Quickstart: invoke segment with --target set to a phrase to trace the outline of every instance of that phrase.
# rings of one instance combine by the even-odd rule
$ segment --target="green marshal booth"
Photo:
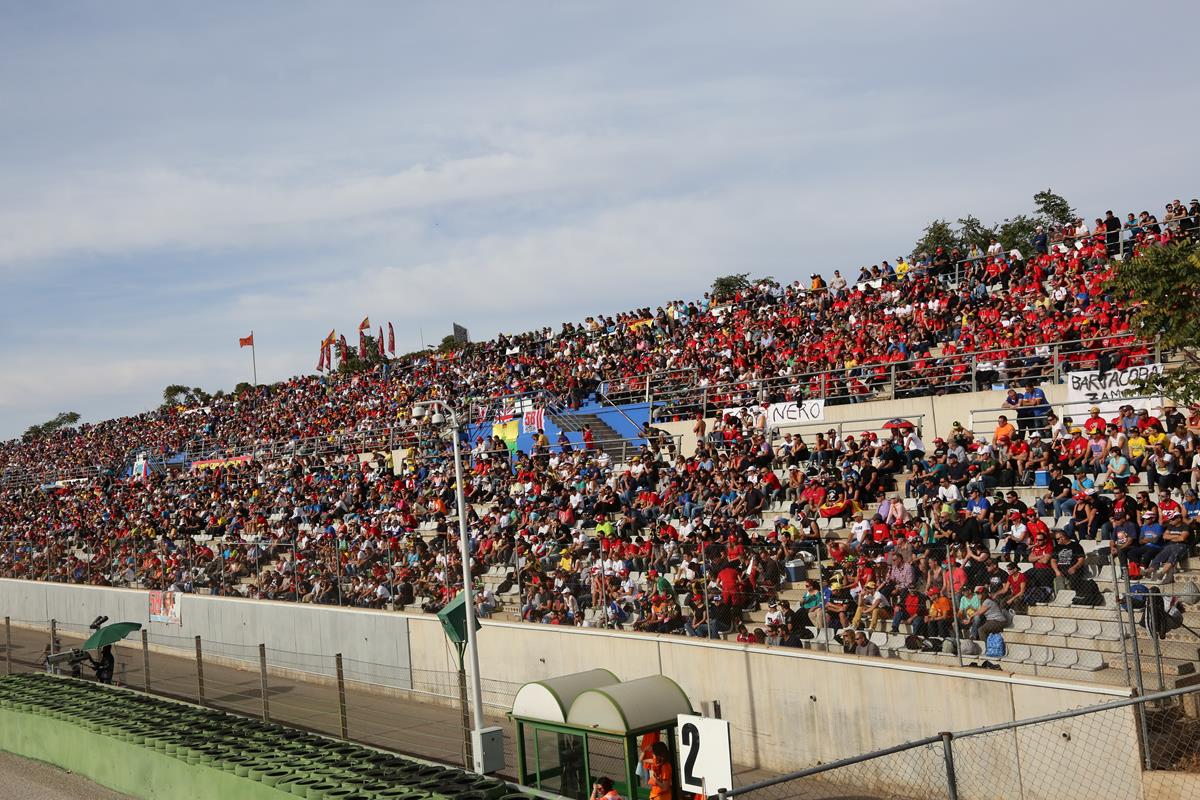
[[[649,789],[638,775],[644,737],[656,735],[670,750],[672,764],[678,766],[675,731],[679,714],[694,714],[690,701],[680,687],[672,680],[659,674],[621,683],[609,670],[597,669],[524,684],[515,697],[510,717],[514,724],[519,778],[522,784],[571,798],[588,798],[594,781],[607,776],[624,798],[649,798]]]

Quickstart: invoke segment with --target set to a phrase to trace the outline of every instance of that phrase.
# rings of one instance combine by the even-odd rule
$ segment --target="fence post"
[[[205,695],[203,671],[202,651],[201,638],[198,634],[195,638],[196,671],[197,677],[197,689],[198,705],[205,706]]]
[[[57,655],[57,623],[56,619],[50,619],[50,655]],[[52,668],[50,671],[54,671]]]
[[[6,668],[6,675],[12,675],[12,651],[11,628],[11,622],[10,617],[5,616],[5,636]]]
[[[341,653],[335,654],[336,666],[337,683],[341,737],[348,740],[348,720],[345,689],[343,662],[343,658]]]
[[[949,732],[942,732],[940,735],[942,739],[946,772],[946,784],[948,800],[958,800],[957,782],[953,756],[952,741],[953,735]]]
[[[148,647],[148,632],[144,627],[141,631],[141,639],[143,663],[143,687],[145,692],[149,693],[150,689],[150,663]]]
[[[260,676],[260,688],[262,704],[262,718],[264,722],[270,722],[267,669],[266,652],[265,643],[259,643],[259,650]]]

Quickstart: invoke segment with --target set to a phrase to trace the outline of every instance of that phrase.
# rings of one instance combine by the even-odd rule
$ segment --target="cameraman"
[[[106,684],[111,684],[115,666],[115,659],[113,655],[111,645],[105,645],[101,651],[101,656],[99,661],[94,660],[89,655],[88,659],[96,673],[96,679],[100,682]]]

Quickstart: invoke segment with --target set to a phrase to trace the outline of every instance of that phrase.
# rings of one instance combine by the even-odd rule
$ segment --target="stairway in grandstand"
[[[582,432],[586,426],[590,426],[597,447],[605,452],[612,458],[614,463],[619,463],[626,459],[629,453],[636,450],[637,444],[622,436],[599,416],[595,414],[566,411],[547,411],[547,416],[564,431],[573,432]]]

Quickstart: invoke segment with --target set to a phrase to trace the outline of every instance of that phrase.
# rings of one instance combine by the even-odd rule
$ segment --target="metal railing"
[[[1147,349],[1148,353],[1132,357],[1133,366],[1161,362],[1163,354],[1158,340],[1152,343],[1133,341],[1125,345],[1094,347],[1095,338],[1021,347],[943,354],[884,364],[862,364],[851,367],[714,384],[706,383],[691,386],[665,385],[650,388],[654,419],[692,417],[698,412],[751,402],[760,404],[821,397],[829,405],[986,390],[1016,380],[1063,383],[1068,372],[1097,368],[1099,360],[1108,354]]]
[[[1200,771],[1196,758],[1200,727],[1195,720],[1200,687],[1192,686],[1140,697],[1134,697],[958,732],[947,731],[790,773],[758,780],[710,795],[717,798],[747,797],[757,800],[806,800],[851,795],[866,798],[942,798],[949,800],[1031,799],[1050,796],[1064,800],[1087,800],[1100,797],[1115,800],[1192,796],[1200,786]]]

